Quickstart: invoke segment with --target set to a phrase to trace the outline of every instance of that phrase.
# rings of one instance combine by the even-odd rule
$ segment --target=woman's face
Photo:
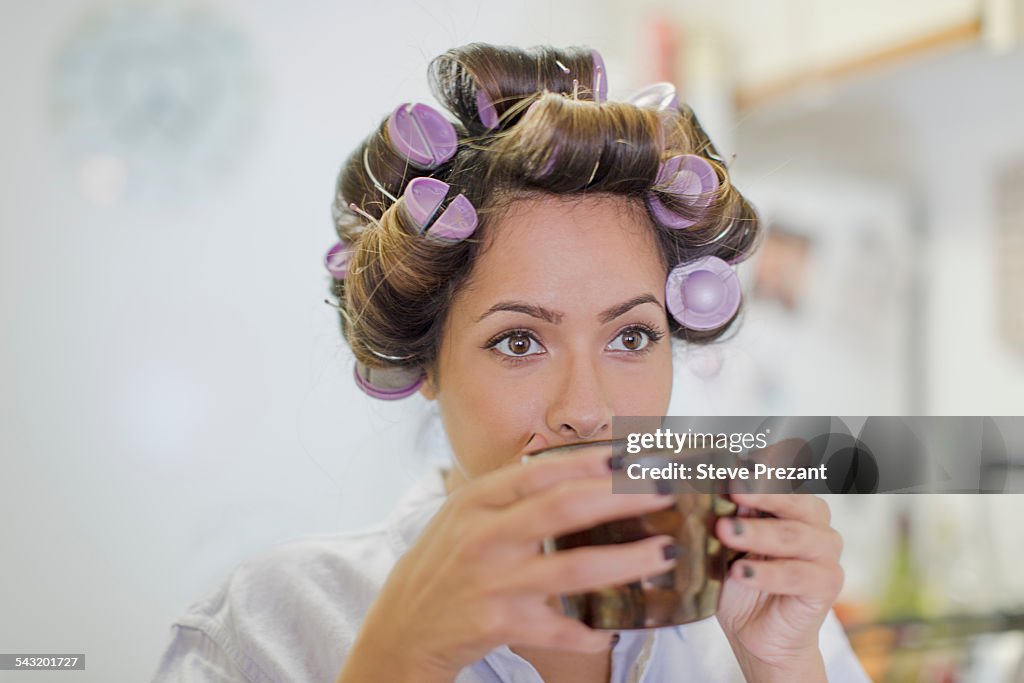
[[[665,275],[651,227],[642,206],[620,196],[598,195],[582,198],[544,197],[518,200],[488,228],[486,247],[475,265],[470,286],[462,289],[451,307],[439,353],[436,380],[431,372],[421,391],[429,399],[437,399],[447,435],[462,471],[458,479],[473,478],[519,459],[523,453],[549,446],[611,437],[613,415],[664,415],[672,389],[672,357],[664,299]]]

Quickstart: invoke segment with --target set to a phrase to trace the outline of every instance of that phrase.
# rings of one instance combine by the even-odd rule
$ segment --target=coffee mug
[[[588,529],[544,540],[543,549],[548,553],[579,547],[623,543],[663,534],[672,535],[682,551],[674,568],[664,573],[628,583],[580,594],[560,596],[564,613],[596,629],[640,629],[679,625],[704,619],[715,614],[723,582],[732,563],[746,554],[723,545],[713,532],[718,517],[737,515],[737,505],[725,497],[726,482],[710,492],[697,491],[669,479],[660,479],[671,486],[676,495],[673,506],[642,515],[606,522]],[[673,463],[722,462],[733,457],[726,451],[708,449],[684,451],[680,453],[647,449],[640,455],[627,454],[625,440],[588,441],[529,453],[523,460],[568,453],[585,448],[606,448],[610,454],[622,454],[628,464],[662,468]],[[654,492],[655,481],[636,482],[627,478],[626,470],[612,472],[615,491]]]

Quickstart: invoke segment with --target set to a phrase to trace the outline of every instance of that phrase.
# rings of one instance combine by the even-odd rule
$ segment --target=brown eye
[[[612,350],[632,352],[638,352],[646,350],[652,342],[656,342],[660,337],[658,333],[647,330],[641,327],[631,327],[620,332],[611,346]],[[618,340],[622,340],[617,345]]]
[[[622,337],[624,346],[629,350],[636,350],[642,347],[643,341],[643,334],[637,330],[630,330],[623,333]]]
[[[486,348],[493,348],[503,355],[513,358],[524,358],[545,353],[543,348],[533,334],[525,331],[511,331],[504,334],[497,339],[489,343]]]
[[[531,342],[530,338],[524,335],[516,335],[509,337],[509,348],[512,353],[516,355],[524,355],[529,350]]]

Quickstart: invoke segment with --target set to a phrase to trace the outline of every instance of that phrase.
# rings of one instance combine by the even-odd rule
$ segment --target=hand
[[[629,543],[597,547],[575,548],[546,555],[541,552],[542,539],[588,528],[599,523],[654,511],[672,505],[673,497],[656,494],[612,495],[612,475],[607,463],[611,447],[596,446],[567,454],[504,466],[464,484],[452,492],[409,551],[396,564],[366,618],[340,680],[404,680],[395,670],[406,670],[411,681],[452,681],[460,670],[504,643],[593,653],[609,649],[611,636],[566,616],[548,602],[550,595],[575,593],[625,583],[669,571],[677,561],[665,559],[663,548],[675,539],[661,535]]]
[[[716,534],[723,544],[751,554],[734,562],[723,586],[718,606],[717,617],[748,677],[750,671],[760,667],[781,674],[815,671],[825,680],[818,642],[819,629],[842,587],[844,576],[839,560],[842,549],[842,537],[830,524],[830,512],[827,502],[812,494],[736,493],[729,494],[738,507],[768,512],[775,517],[750,517],[722,518],[717,521]]]

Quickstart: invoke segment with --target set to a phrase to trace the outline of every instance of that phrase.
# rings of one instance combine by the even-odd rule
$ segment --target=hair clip
[[[687,328],[701,331],[715,329],[727,323],[736,313],[740,304],[741,294],[738,276],[728,263],[715,256],[705,256],[694,261],[677,265],[669,274],[666,283],[666,307],[678,323]]]
[[[325,256],[325,266],[335,280],[344,280],[348,272],[349,266],[353,253],[351,244],[343,240],[337,243],[329,249]]]
[[[437,214],[449,191],[450,187],[447,183],[431,177],[417,177],[410,182],[403,193],[403,207],[409,220],[414,224],[419,232],[444,241],[455,242],[461,241],[474,232],[478,224],[477,212],[468,199],[460,192],[437,217]]]
[[[638,91],[626,98],[626,102],[642,108],[651,108],[659,111],[678,111],[678,96],[676,87],[671,82],[657,82]]]
[[[654,186],[668,186],[659,191],[685,197],[692,206],[701,209],[707,208],[713,194],[719,189],[719,180],[715,170],[708,161],[697,155],[687,154],[672,157],[660,164]],[[651,211],[660,224],[671,229],[680,229],[695,225],[697,221],[687,218],[667,208],[653,191],[648,194],[647,203]]]
[[[396,108],[389,117],[386,126],[388,141],[393,150],[406,158],[411,165],[423,169],[433,169],[443,164],[454,156],[457,146],[457,134],[453,125],[439,112],[428,105],[420,103],[403,103]]]
[[[365,393],[372,397],[384,400],[395,400],[404,398],[416,392],[426,378],[421,368],[414,367],[382,368],[371,368],[362,363],[357,361],[354,368],[354,378],[357,386]]]

